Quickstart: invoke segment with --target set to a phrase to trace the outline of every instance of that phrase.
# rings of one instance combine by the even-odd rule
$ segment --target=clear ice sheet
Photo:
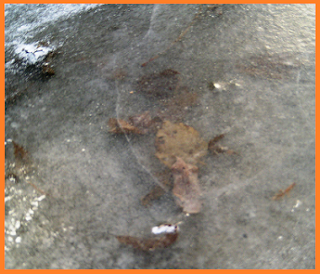
[[[169,46],[189,25],[198,11],[200,5],[104,5],[48,25],[33,35],[27,43],[48,40],[60,52],[53,60],[55,76],[46,81],[26,80],[6,66],[6,97],[19,92],[22,96],[6,105],[6,166],[13,162],[12,139],[25,147],[34,161],[33,171],[18,181],[6,179],[6,268],[297,268],[315,268],[314,228],[315,196],[314,188],[315,172],[315,119],[315,14],[314,5],[223,5],[214,11],[205,11],[182,39],[157,59],[142,68],[142,64]],[[109,132],[108,119],[114,117],[122,119],[148,111],[154,114],[165,107],[156,100],[139,93],[137,82],[142,76],[160,72],[170,68],[180,72],[181,84],[197,94],[198,103],[177,114],[168,112],[168,117],[174,121],[180,121],[196,129],[206,142],[222,132],[226,134],[221,143],[240,155],[207,155],[199,167],[199,180],[203,194],[203,210],[197,215],[185,216],[176,204],[173,195],[168,192],[146,209],[139,200],[158,183],[154,173],[162,170],[163,166],[155,156],[154,134],[140,136],[128,135],[116,136]],[[149,253],[141,252],[119,244],[114,235],[150,236],[151,228],[162,223],[175,223],[181,220],[179,240],[169,248]],[[293,182],[297,184],[289,195],[278,201],[271,201],[272,196]],[[14,58],[9,41],[6,62]],[[44,198],[28,181],[49,194]]]

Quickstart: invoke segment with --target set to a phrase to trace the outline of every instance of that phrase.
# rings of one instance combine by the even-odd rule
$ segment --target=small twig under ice
[[[274,196],[273,196],[272,200],[278,200],[285,195],[289,193],[296,184],[295,182],[293,183],[288,187],[284,190],[279,190],[277,194]]]
[[[195,15],[192,21],[186,29],[181,33],[177,39],[173,42],[163,51],[159,53],[155,56],[151,58],[146,62],[141,65],[141,67],[144,67],[149,63],[155,60],[159,57],[164,54],[173,46],[182,39],[185,35],[191,28],[195,23],[199,17],[202,12],[202,5],[200,5],[198,13]]]

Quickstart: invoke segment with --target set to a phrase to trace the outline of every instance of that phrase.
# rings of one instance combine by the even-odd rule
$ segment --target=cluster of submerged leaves
[[[141,114],[129,117],[126,120],[117,118],[110,118],[108,123],[109,127],[109,132],[115,134],[131,134],[140,135],[153,133],[155,136],[155,145],[156,151],[155,156],[159,159],[161,163],[167,167],[169,171],[161,173],[155,175],[164,186],[171,186],[172,193],[175,197],[176,202],[185,214],[195,214],[200,212],[202,207],[201,195],[201,191],[198,179],[198,165],[203,157],[210,151],[215,154],[225,152],[232,155],[234,152],[217,144],[218,141],[223,138],[223,134],[218,136],[207,142],[201,138],[199,133],[192,127],[182,123],[173,122],[165,118],[157,116],[152,118],[149,111],[147,111]],[[146,95],[163,100],[165,97],[165,104],[170,106],[170,102],[175,102],[177,93],[184,97],[190,95],[188,91],[179,89],[179,85],[180,81],[176,78],[179,73],[170,69],[168,69],[157,74],[154,73],[148,76],[143,76],[138,83],[141,92]],[[167,232],[164,236],[145,239],[131,236],[116,236],[120,243],[129,245],[141,250],[153,250],[162,247],[167,247],[177,240],[178,236],[178,228],[173,231]],[[141,199],[143,205],[148,206],[152,200],[158,198],[165,193],[165,189],[158,184],[153,190]],[[195,103],[192,99],[190,103]]]
[[[201,162],[201,158],[209,152],[218,153],[226,152],[233,155],[235,152],[219,145],[217,143],[225,135],[220,135],[207,142],[201,138],[199,134],[193,127],[180,123],[173,123],[168,120],[160,121],[155,118],[151,119],[149,112],[145,112],[140,115],[129,117],[129,122],[120,119],[110,118],[109,121],[110,132],[116,134],[146,134],[154,131],[158,128],[155,139],[155,143],[156,151],[155,156],[167,167],[171,170],[171,174],[173,178],[173,186],[172,193],[177,199],[177,203],[185,213],[190,214],[201,212],[201,203],[200,198],[201,194],[198,179],[198,169],[197,164]],[[154,190],[142,199],[142,203],[147,206],[152,199],[159,198],[154,194]],[[168,179],[167,172],[157,175],[160,180],[164,182],[164,185],[168,185]],[[157,192],[160,187],[156,187]],[[148,201],[145,200],[148,196]]]
[[[149,111],[123,119],[113,118],[109,118],[109,129],[112,134],[128,134],[141,135],[150,134],[155,138],[156,156],[163,165],[167,167],[166,171],[154,175],[162,185],[156,185],[148,194],[141,198],[141,201],[144,206],[148,206],[153,200],[158,198],[167,191],[161,186],[168,187],[176,199],[176,203],[187,214],[194,214],[200,212],[202,207],[201,198],[201,191],[198,180],[198,165],[203,157],[210,151],[217,154],[221,152],[234,153],[231,151],[216,144],[224,135],[220,135],[208,142],[204,141],[195,129],[182,123],[175,121],[170,121],[169,117],[176,117],[182,114],[186,107],[195,103],[197,97],[185,88],[180,86],[179,72],[169,69],[160,73],[142,77],[138,83],[139,91],[149,97],[158,99],[162,105],[166,107],[168,116],[158,115],[152,117]],[[39,188],[33,181],[36,167],[28,151],[21,145],[12,140],[15,162],[7,165],[6,166],[6,178],[17,182],[20,180],[25,181],[42,194],[50,195]],[[157,228],[162,232],[156,234],[163,234],[150,238],[142,238],[126,235],[120,235],[116,236],[119,242],[144,251],[151,251],[160,248],[164,248],[169,246],[177,240],[179,233],[179,229],[178,224],[165,224]],[[165,93],[161,95],[161,89]],[[36,181],[42,181],[38,177]]]

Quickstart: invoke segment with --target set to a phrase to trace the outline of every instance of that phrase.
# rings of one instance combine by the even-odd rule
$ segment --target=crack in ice
[[[116,79],[116,90],[117,94],[116,107],[116,118],[118,122],[118,124],[122,131],[129,145],[130,149],[137,161],[137,162],[142,168],[153,180],[155,182],[162,188],[167,192],[168,190],[168,188],[155,177],[149,170],[139,159],[138,154],[135,150],[131,144],[130,138],[128,136],[119,122],[119,112],[120,102],[119,104],[120,98],[120,93],[118,85],[118,81]]]

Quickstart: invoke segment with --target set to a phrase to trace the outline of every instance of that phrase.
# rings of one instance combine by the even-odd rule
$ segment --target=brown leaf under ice
[[[128,118],[129,122],[134,126],[138,128],[143,134],[149,133],[156,132],[157,129],[159,129],[162,123],[162,120],[158,117],[151,118],[150,112],[148,111],[144,112],[144,113],[132,116]]]
[[[108,125],[110,128],[109,132],[116,134],[127,134],[131,133],[138,134],[143,134],[143,132],[142,132],[136,127],[123,120],[114,118],[110,118],[108,122]]]
[[[182,123],[174,124],[167,120],[163,122],[162,127],[156,134],[155,146],[157,151],[155,155],[161,162],[170,168],[176,161],[176,157],[181,158],[185,162],[189,164],[197,164],[201,158],[207,154],[208,144],[200,137],[198,132],[193,128]]]
[[[13,141],[12,142],[14,147],[14,151],[15,163],[18,168],[19,168],[25,165],[30,164],[30,159],[28,151],[22,146],[17,143]]]
[[[178,76],[179,72],[176,71],[171,69],[167,69],[159,73],[155,73],[141,77],[141,78],[138,82],[138,89],[140,92],[149,96],[161,98],[167,98],[173,95],[174,92],[179,82],[179,78]]]
[[[128,122],[122,119],[110,118],[108,122],[108,125],[110,128],[109,132],[116,134],[145,134],[149,133],[154,132],[161,126],[162,122],[161,118],[156,117],[152,119],[149,111],[144,112],[144,113],[132,116],[128,118]]]
[[[182,208],[185,213],[196,213],[200,212],[202,204],[200,198],[200,187],[198,181],[198,169],[195,165],[186,164],[181,158],[177,157],[176,163],[172,166],[172,170],[174,181],[174,186],[172,192],[177,198],[177,204]]]

